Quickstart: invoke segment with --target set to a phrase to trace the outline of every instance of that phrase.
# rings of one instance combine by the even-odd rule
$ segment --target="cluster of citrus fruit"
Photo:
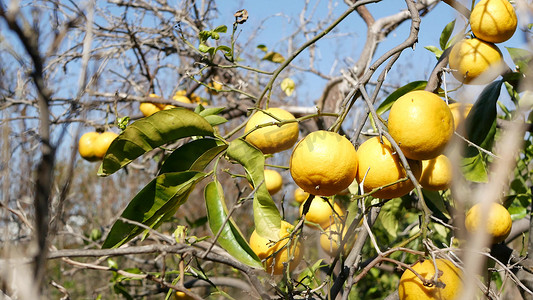
[[[169,104],[164,104],[148,102],[142,102],[139,107],[142,114],[146,117],[151,115],[159,111],[171,109],[177,106]],[[187,104],[196,103],[200,103],[205,104],[200,97],[192,93],[190,96],[190,98],[186,96],[186,90],[180,90],[175,93],[172,99],[176,101],[181,102]],[[159,98],[159,96],[155,94],[150,94],[149,97],[154,98]]]
[[[92,162],[100,160],[103,158],[112,142],[118,135],[113,132],[108,131],[103,133],[93,132],[88,132],[82,135],[79,141],[78,146],[78,150],[81,157],[87,160]]]
[[[513,36],[517,26],[517,17],[514,9],[508,0],[482,0],[475,5],[470,15],[469,21],[471,30],[475,37],[470,39],[464,39],[453,46],[449,56],[449,66],[453,70],[452,74],[458,80],[466,84],[484,84],[493,80],[502,73],[504,66],[501,50],[494,44],[504,42]]]

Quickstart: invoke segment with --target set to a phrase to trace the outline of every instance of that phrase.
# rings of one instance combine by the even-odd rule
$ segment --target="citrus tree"
[[[4,227],[1,292],[11,299],[61,298],[192,299],[211,298],[422,299],[533,298],[530,230],[532,137],[531,130],[531,6],[526,0],[436,1],[397,1],[383,13],[387,1],[306,1],[299,6],[299,19],[287,14],[292,32],[271,45],[254,39],[268,16],[251,15],[245,5],[227,16],[227,4],[220,1],[88,1],[81,3],[47,0],[0,3],[0,46],[2,141],[1,221]],[[436,59],[424,78],[410,78],[401,57],[421,68],[412,50],[423,37],[439,45],[421,45]],[[454,14],[430,39],[422,36],[423,19],[446,9]],[[320,51],[332,52],[328,39],[340,41],[342,69],[318,63]],[[348,57],[342,46],[357,35],[366,37],[357,57]],[[366,26],[366,32],[346,25],[356,19]],[[402,38],[385,43],[392,33]],[[303,94],[313,101],[298,101]]]

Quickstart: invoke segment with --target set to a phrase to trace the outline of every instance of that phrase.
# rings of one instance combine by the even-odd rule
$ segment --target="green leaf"
[[[512,206],[508,208],[508,210],[511,216],[511,219],[514,221],[524,218],[527,214],[527,209],[526,207],[516,206]]]
[[[218,181],[213,181],[208,184],[204,190],[204,194],[206,202],[207,213],[209,225],[214,235],[215,235],[222,229],[221,233],[217,240],[218,243],[234,258],[247,265],[258,268],[263,268],[261,261],[253,251],[235,223],[232,218],[229,218],[225,224],[224,223],[228,215],[222,187]]]
[[[436,191],[434,191],[423,189],[422,191],[424,198],[425,199],[430,201],[426,201],[428,206],[436,217],[442,220],[445,220],[450,218],[450,216],[446,207],[445,202],[440,193]]]
[[[207,46],[207,45],[202,43],[198,46],[198,50],[204,53],[211,52],[212,52],[216,49],[213,47]]]
[[[263,60],[267,60],[276,63],[283,63],[285,59],[280,53],[274,52],[269,52],[261,59]]]
[[[287,96],[291,96],[293,93],[295,89],[295,82],[290,78],[285,78],[281,83],[281,88],[285,93]]]
[[[187,199],[190,193],[198,182],[207,175],[203,172],[187,171],[185,172],[167,173],[160,175],[153,180],[138,193],[130,202],[121,215],[122,218],[137,222],[149,227],[154,228],[167,218],[175,214],[177,210]],[[144,231],[145,229],[133,224],[117,220],[113,225],[104,242],[101,248],[115,248],[122,245]]]
[[[230,47],[223,45],[219,45],[221,46],[216,47],[215,51],[221,51],[226,52],[223,54],[227,55],[231,55],[232,51]]]
[[[266,53],[268,50],[267,46],[263,44],[261,44],[257,46],[257,50],[258,49]]]
[[[399,220],[398,216],[402,208],[402,201],[399,201],[399,199],[395,199],[387,202],[383,206],[379,215],[378,219],[385,230],[392,238],[393,240],[396,239],[399,226]]]
[[[227,145],[219,140],[207,138],[195,140],[183,145],[174,151],[167,157],[162,166],[159,173],[178,172],[190,170],[197,171],[201,171],[220,153],[227,148]]]
[[[440,59],[441,56],[444,51],[434,46],[425,46],[424,48],[434,53],[437,59]]]
[[[171,110],[162,110],[148,117],[138,120],[127,127],[111,144],[105,156],[98,172],[98,176],[107,176],[115,172],[143,154],[167,143],[172,142],[181,138],[195,136],[213,136],[213,128],[204,118],[193,112],[184,108],[176,108]]]
[[[452,33],[454,29],[456,20],[453,20],[453,21],[447,24],[443,30],[440,37],[439,43],[442,50],[443,50],[447,48],[447,44]]]
[[[465,121],[468,140],[477,145],[481,145],[486,139],[490,132],[496,119],[497,114],[496,107],[503,81],[500,80],[493,82],[486,86],[474,104]],[[472,156],[471,154],[466,156]]]
[[[206,108],[197,113],[199,114],[199,115],[204,117],[207,116],[212,115],[216,115],[222,112],[225,108],[223,107],[213,107],[211,108]]]
[[[411,91],[418,90],[422,90],[427,86],[427,81],[415,81],[407,84],[399,88],[388,96],[379,106],[376,111],[379,116],[389,110],[395,101],[400,97]]]
[[[460,165],[461,170],[466,180],[474,182],[487,182],[488,180],[487,170],[481,153],[477,154],[479,155],[468,157],[462,158]]]
[[[279,240],[279,231],[281,227],[281,216],[264,183],[264,165],[265,159],[263,153],[258,149],[241,139],[236,139],[231,142],[227,150],[227,156],[236,161],[243,166],[246,172],[251,179],[255,190],[253,202],[253,208],[255,228],[258,234],[263,237],[273,240]]]
[[[216,126],[227,122],[228,120],[225,118],[221,116],[215,115],[207,115],[209,116],[205,116],[205,118],[211,126]]]
[[[227,26],[225,25],[221,25],[212,30],[214,32],[222,33],[226,33],[227,31]]]
[[[528,72],[528,65],[531,60],[532,60],[533,56],[533,54],[529,51],[525,49],[506,47],[506,48],[514,63],[517,67],[520,72],[524,74]]]

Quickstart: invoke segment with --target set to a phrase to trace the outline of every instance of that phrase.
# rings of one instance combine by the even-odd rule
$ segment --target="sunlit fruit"
[[[298,139],[299,133],[298,122],[290,122],[280,126],[276,125],[281,121],[294,121],[295,117],[289,112],[280,108],[270,108],[264,111],[257,111],[251,116],[246,125],[245,130],[246,135],[245,140],[261,150],[265,154],[270,154],[280,152],[289,149],[295,144]]]
[[[357,175],[357,180],[359,183],[363,182],[363,188],[366,193],[376,190],[372,195],[373,197],[386,199],[400,197],[408,193],[414,188],[414,184],[407,178],[407,174],[400,160],[399,156],[385,137],[383,137],[383,144],[378,137],[372,137],[366,141],[358,148],[359,164]],[[418,179],[421,172],[421,165],[420,161],[409,160],[409,164],[414,176]]]
[[[462,289],[462,271],[450,261],[445,259],[436,259],[434,264],[433,260],[428,259],[417,263],[411,268],[426,280],[435,280],[435,264],[438,269],[436,282],[426,285],[420,280],[417,275],[410,270],[406,269],[400,279],[398,290],[400,300],[450,300],[457,299]]]
[[[357,172],[358,160],[355,148],[347,138],[336,133],[327,131],[320,130],[309,134],[296,145],[292,153],[290,161],[290,169],[291,175],[295,183],[305,191],[311,194],[322,196],[329,196],[337,194],[347,188],[353,181]]]
[[[79,139],[78,150],[81,157],[89,161],[94,161],[101,160],[104,156],[113,140],[119,135],[113,132],[105,132],[101,134],[96,132],[88,132],[81,136],[80,141]]]
[[[458,80],[466,84],[485,84],[490,82],[497,78],[502,73],[504,65],[502,54],[498,47],[493,44],[476,38],[462,40],[454,45],[449,55],[449,66],[452,70],[452,75]]]
[[[433,93],[426,91],[418,90],[409,92],[397,99],[392,106],[389,114],[388,125],[389,133],[396,142],[406,157],[415,160],[425,160],[434,158],[441,154],[454,133],[454,125],[453,116],[449,107],[440,97]]]
[[[500,43],[509,40],[513,35],[517,27],[517,18],[515,10],[508,0],[481,0],[473,8],[469,18],[472,31],[476,37],[485,41],[495,43]]]

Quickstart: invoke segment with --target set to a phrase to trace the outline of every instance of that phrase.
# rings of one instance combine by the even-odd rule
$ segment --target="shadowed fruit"
[[[245,127],[245,133],[247,133],[245,140],[261,150],[265,154],[270,154],[280,152],[289,149],[295,144],[298,139],[299,134],[298,123],[296,122],[287,123],[281,126],[276,125],[279,121],[267,114],[261,111],[256,111],[250,118]],[[289,112],[280,108],[270,108],[264,111],[275,117],[282,121],[289,120],[295,120],[295,117]],[[258,126],[265,124],[272,124],[272,125],[254,129]]]
[[[500,204],[492,202],[486,219],[486,231],[492,238],[492,242],[496,244],[505,240],[509,234],[512,228],[512,219],[507,209]],[[465,220],[465,227],[469,232],[474,233],[478,230],[481,220],[481,204],[476,204],[467,212]]]
[[[357,175],[357,180],[360,184],[364,179],[363,187],[365,194],[377,188],[384,187],[372,194],[374,197],[385,199],[400,197],[410,192],[414,187],[413,183],[409,180],[396,182],[407,177],[406,172],[397,153],[392,149],[391,145],[385,137],[383,137],[383,144],[380,142],[379,137],[373,137],[362,143],[358,150],[359,164]],[[421,172],[421,163],[418,161],[409,161],[410,168],[417,179]]]
[[[251,235],[249,244],[254,253],[262,260],[266,260],[264,264],[266,271],[270,274],[278,275],[283,273],[284,263],[288,264],[289,272],[292,272],[298,265],[302,257],[303,253],[300,249],[300,243],[295,243],[295,241],[289,241],[288,237],[294,226],[287,222],[282,220],[279,235],[280,241],[271,241],[261,236],[254,230]]]
[[[454,70],[452,74],[456,79],[466,84],[485,84],[490,82],[497,78],[502,73],[504,65],[502,55],[498,47],[493,44],[476,38],[462,40],[454,45],[449,56],[449,67]]]
[[[434,264],[432,260],[426,260],[417,263],[411,268],[428,281],[434,280],[435,274],[435,263],[438,269],[437,283],[425,285],[415,273],[408,269],[405,270],[400,279],[398,290],[400,300],[451,300],[455,299],[459,296],[462,286],[461,278],[462,274],[461,270],[454,265],[451,261],[444,259],[436,259]]]
[[[274,170],[269,169],[265,169],[264,174],[264,176],[265,184],[270,195],[273,195],[281,190],[283,182],[283,181],[282,177],[280,173]]]
[[[450,185],[452,180],[452,166],[450,161],[447,156],[442,154],[437,157],[433,159],[429,160],[422,160],[422,172],[419,181],[423,188],[430,190],[436,191],[443,190],[447,189]]]
[[[409,92],[397,99],[391,108],[389,116],[388,125],[389,132],[407,158],[415,160],[424,160],[431,159],[442,153],[448,142],[452,137],[454,130],[453,116],[447,104],[437,95],[427,91],[418,90]]]
[[[292,153],[290,161],[290,169],[291,175],[295,183],[305,191],[311,194],[322,196],[329,196],[337,194],[347,188],[353,181],[356,175],[358,162],[356,150],[348,139],[336,133],[321,130],[310,133],[296,145]]]
[[[342,208],[336,203],[332,202],[326,198],[319,197],[315,197],[312,201],[308,211],[306,215],[306,221],[317,224],[323,229],[329,227],[333,223],[342,221],[338,218],[342,218],[344,215]],[[299,212],[300,216],[302,216],[304,204],[303,203],[300,205]],[[319,230],[316,226],[306,223],[310,228]]]
[[[495,43],[500,43],[506,41],[512,37],[517,27],[517,18],[515,10],[508,0],[480,0],[474,7],[470,15],[470,24],[472,31],[476,37],[485,41]]]
[[[343,224],[339,223],[333,223],[321,233],[320,238],[320,243],[321,247],[328,255],[332,256],[336,256],[341,243],[341,229],[342,231],[342,238],[345,239],[346,237],[346,233],[348,228],[346,225],[343,230]],[[346,240],[344,246],[344,253],[346,253],[352,248],[355,241],[356,237]]]
[[[294,200],[299,203],[303,203],[309,196],[309,193],[305,192],[304,190],[299,187],[297,187],[294,191]]]
[[[452,113],[454,121],[454,127],[456,131],[458,127],[465,119],[466,119],[470,111],[473,106],[473,104],[467,103],[462,103],[456,102],[448,105]]]

